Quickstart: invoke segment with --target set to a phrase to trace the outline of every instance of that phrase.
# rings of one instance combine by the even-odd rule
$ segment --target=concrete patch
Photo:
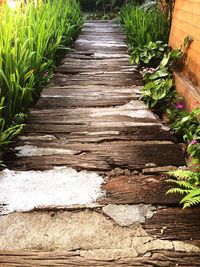
[[[0,216],[0,250],[6,249],[9,250],[15,249],[20,250],[28,249],[51,250],[75,250],[79,249],[84,250],[91,250],[106,249],[110,250],[115,249],[122,249],[131,248],[132,239],[133,237],[146,236],[146,233],[138,223],[128,228],[117,226],[110,220],[98,212],[89,211],[85,210],[86,211],[74,212],[62,212],[49,213],[43,212],[21,213],[15,213],[4,216]],[[113,252],[111,256],[113,258]]]
[[[200,248],[192,244],[185,243],[180,241],[173,241],[173,244],[175,251],[189,252],[188,253],[191,251],[196,252],[200,252]]]
[[[88,259],[113,260],[124,258],[132,258],[150,254],[152,252],[164,250],[182,252],[199,252],[200,250],[197,246],[178,241],[172,241],[156,239],[148,235],[142,228],[141,224],[136,223],[128,227],[122,227],[116,224],[111,220],[107,218],[102,214],[96,211],[84,210],[86,211],[66,212],[50,212],[15,213],[4,216],[0,216],[0,250],[41,250],[45,251],[56,250],[62,251],[73,250],[79,250],[81,256]]]
[[[42,207],[69,206],[78,204],[83,205],[94,203],[99,197],[103,196],[103,192],[101,190],[101,186],[104,181],[103,178],[96,173],[84,171],[78,172],[70,168],[60,167],[62,168],[55,168],[51,170],[41,172],[39,171],[27,171],[22,172],[12,171],[7,169],[1,172],[0,173],[0,204],[4,204],[2,214],[10,213],[16,211],[29,211],[35,208]]]
[[[119,205],[111,204],[104,207],[103,208],[103,212],[108,216],[114,220],[115,222],[121,226],[129,226],[133,224],[134,223],[144,223],[146,220],[151,218],[156,210],[156,207],[149,205],[142,205],[144,204],[136,205]]]

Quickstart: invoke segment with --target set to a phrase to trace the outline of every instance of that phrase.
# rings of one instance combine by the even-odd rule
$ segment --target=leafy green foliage
[[[51,0],[44,1],[40,0],[38,1],[30,1],[28,5],[18,6],[13,10],[6,4],[1,7],[0,18],[0,109],[0,124],[1,132],[0,145],[7,144],[9,140],[15,136],[21,129],[21,121],[19,123],[19,118],[23,116],[36,97],[39,93],[41,88],[48,79],[46,76],[47,71],[52,68],[54,59],[57,51],[69,45],[79,30],[82,24],[82,18],[80,14],[80,9],[78,3],[74,0]]]
[[[194,140],[190,142],[187,148],[187,151],[191,158],[192,158],[192,162],[193,168],[195,168],[199,169],[200,159],[200,143],[198,142],[194,139]],[[200,128],[199,129],[200,131]],[[193,143],[194,142],[196,143]]]
[[[142,98],[147,104],[149,108],[160,109],[163,111],[174,102],[176,97],[172,74],[174,64],[181,58],[182,54],[181,49],[174,50],[170,52],[168,46],[165,44],[168,40],[169,28],[169,24],[167,19],[159,9],[157,3],[155,6],[155,1],[146,1],[145,5],[141,6],[135,4],[123,8],[121,12],[121,17],[127,38],[131,48],[131,63],[140,64],[140,66],[151,67],[143,69],[143,79],[147,82],[142,91]],[[152,13],[152,7],[153,5],[153,12]]]
[[[171,176],[175,178],[169,179],[168,178],[167,182],[172,183],[177,187],[175,187],[167,191],[167,194],[172,193],[178,193],[184,195],[185,195],[179,203],[183,204],[183,208],[191,207],[191,206],[195,205],[200,204],[200,172],[195,172],[187,170],[178,170],[167,173]]]
[[[158,7],[165,16],[166,20],[171,24],[172,14],[175,1],[176,0],[165,0],[167,1],[159,0],[144,0],[144,2],[141,6],[141,10],[142,9],[146,11],[148,11],[147,10],[153,13]]]
[[[121,9],[121,19],[123,24],[127,39],[131,47],[142,47],[146,45],[150,42],[155,42],[160,40],[164,43],[168,43],[169,26],[163,15],[163,13],[159,10],[157,8],[153,14],[147,10],[147,11],[142,10],[139,6],[133,5],[129,5]]]
[[[168,46],[167,44],[163,44],[162,41],[157,41],[155,42],[149,42],[148,44],[141,47],[133,47],[131,51],[131,63],[139,64],[143,66],[143,65],[155,67],[155,66],[159,65],[160,62],[168,48]]]
[[[167,104],[169,102],[174,99],[175,95],[175,91],[173,89],[173,79],[171,78],[166,79],[160,78],[159,78],[147,83],[143,89],[142,92],[142,99],[147,103],[148,107],[152,108],[156,107],[157,109],[159,105],[162,110]]]
[[[188,143],[192,141],[193,140],[200,140],[200,123],[199,119],[200,113],[200,108],[197,108],[191,112],[188,112],[184,110],[184,105],[177,104],[175,108],[171,109],[167,109],[167,113],[170,120],[171,127],[175,133],[177,133],[183,136],[183,140]]]
[[[167,112],[169,118],[169,122],[171,125],[172,130],[177,134],[182,137],[183,141],[187,143],[187,152],[189,156],[193,159],[192,163],[195,164],[199,164],[200,162],[200,118],[199,120],[200,114],[200,107],[190,112],[185,111],[184,109],[184,105],[182,104],[178,104],[175,108],[169,109],[168,107]]]
[[[171,72],[172,67],[175,62],[180,59],[181,54],[180,50],[173,50],[167,54],[165,54],[160,64],[155,70],[152,74],[148,72],[149,71],[143,72],[143,77],[147,82],[142,91],[142,99],[147,103],[148,107],[152,108],[156,108],[161,110],[163,111],[175,101],[176,96],[173,79]]]

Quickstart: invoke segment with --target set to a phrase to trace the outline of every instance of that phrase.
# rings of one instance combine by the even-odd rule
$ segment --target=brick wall
[[[188,104],[190,109],[192,104],[194,104],[194,101],[198,101],[200,104],[200,0],[175,0],[175,6],[169,43],[172,48],[176,48],[180,46],[183,42],[184,38],[190,34],[194,40],[188,50],[188,55],[186,65],[184,70],[182,74],[175,77],[177,85],[177,90],[181,92],[187,99]],[[189,80],[190,88],[186,89],[185,87],[183,91],[183,86],[184,82],[182,83],[176,79],[178,79],[182,77]],[[187,90],[190,90],[193,85],[193,96],[189,95],[192,93]]]

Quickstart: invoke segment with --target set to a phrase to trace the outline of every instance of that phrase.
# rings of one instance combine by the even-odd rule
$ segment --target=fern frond
[[[190,190],[186,190],[179,188],[173,188],[169,189],[166,193],[167,194],[177,194],[178,193],[184,195],[182,194],[186,194],[190,193]]]
[[[166,180],[165,181],[165,182],[170,183],[177,184],[178,181],[174,179],[168,179]]]
[[[193,198],[195,197],[199,197],[199,201],[200,199],[200,189],[197,189],[193,190],[182,199],[180,203],[183,203],[189,201]]]
[[[171,179],[169,179],[166,181],[176,185],[176,187],[174,188],[169,189],[166,194],[173,193],[178,193],[184,195],[185,195],[179,203],[183,204],[183,208],[185,208],[190,207],[194,205],[200,204],[200,173],[198,172],[194,172],[187,170],[175,170],[177,171],[172,171],[168,172],[168,175],[175,177]]]
[[[181,181],[170,179],[168,180],[167,181],[167,182],[175,184],[183,189],[191,189],[189,190],[194,189],[196,188],[196,187],[188,181]]]
[[[176,171],[171,171],[167,173],[167,174],[176,178],[180,180],[184,179],[188,179],[192,177],[194,173],[192,171],[186,170],[174,170]]]
[[[177,181],[177,185],[183,188],[184,189],[191,189],[189,190],[195,189],[195,185],[194,187],[193,184],[192,184],[188,181]]]
[[[184,203],[183,209],[184,208],[185,208],[200,204],[200,196],[196,196],[198,197],[195,197],[185,202]]]

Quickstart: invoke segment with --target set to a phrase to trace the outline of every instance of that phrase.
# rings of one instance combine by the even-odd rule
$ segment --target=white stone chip
[[[119,205],[112,204],[108,205],[103,208],[103,212],[111,218],[118,224],[121,226],[129,226],[133,224],[134,223],[144,223],[146,220],[151,218],[156,210],[156,207],[149,205],[145,205],[141,204],[137,205]]]

